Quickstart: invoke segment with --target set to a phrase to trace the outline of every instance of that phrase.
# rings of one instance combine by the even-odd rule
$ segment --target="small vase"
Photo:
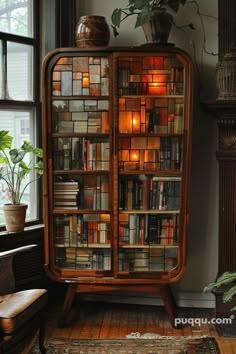
[[[17,205],[11,204],[4,204],[2,208],[3,208],[5,220],[6,230],[10,232],[20,232],[24,230],[26,211],[28,206],[29,205],[21,203],[23,204],[15,204]]]
[[[101,16],[83,16],[79,18],[78,23],[76,27],[76,43],[77,47],[81,47],[102,46],[107,46],[109,42],[110,38],[110,33],[108,24],[106,22],[105,17]]]
[[[152,43],[159,44],[166,44],[168,41],[169,36],[173,21],[173,17],[171,14],[167,13],[165,9],[154,9],[151,17],[149,22],[144,23],[142,26],[146,39],[148,44]]]
[[[225,54],[222,61],[219,62],[216,67],[216,83],[218,90],[218,95],[217,100],[236,100],[236,48],[233,49],[233,50]]]

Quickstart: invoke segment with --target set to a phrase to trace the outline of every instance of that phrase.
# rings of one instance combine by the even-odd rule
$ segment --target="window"
[[[8,130],[14,138],[13,145],[18,147],[22,144],[24,140],[29,140],[35,146],[40,146],[41,127],[39,106],[39,73],[40,69],[39,56],[39,34],[38,30],[39,12],[39,0],[0,0],[0,130]],[[39,186],[33,182],[26,190],[22,201],[27,202],[28,206],[26,221],[35,221],[40,218],[39,211],[39,204],[34,202],[40,200],[38,196],[39,192]],[[6,197],[6,186],[0,179],[0,206],[7,202]],[[2,211],[0,209],[0,226],[4,221]]]

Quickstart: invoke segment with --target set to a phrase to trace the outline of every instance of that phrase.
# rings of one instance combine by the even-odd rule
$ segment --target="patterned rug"
[[[144,337],[134,338],[121,339],[48,339],[47,346],[47,354],[221,354],[217,344],[217,343],[213,337],[174,337],[154,335],[149,337],[148,339]],[[31,354],[39,354],[38,348],[35,348]]]

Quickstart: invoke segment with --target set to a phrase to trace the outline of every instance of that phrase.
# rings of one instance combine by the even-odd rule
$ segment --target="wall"
[[[218,257],[218,165],[214,154],[217,148],[217,129],[215,121],[201,109],[201,102],[207,99],[216,97],[215,78],[215,66],[217,61],[218,39],[217,32],[218,28],[217,11],[217,2],[213,0],[197,0],[204,25],[206,38],[205,45],[210,54],[215,51],[215,55],[206,54],[202,49],[204,42],[204,33],[195,4],[188,4],[180,10],[175,19],[176,26],[173,26],[169,41],[188,52],[193,58],[195,65],[195,83],[193,127],[192,165],[191,178],[190,211],[187,250],[187,271],[181,280],[172,286],[179,306],[214,307],[214,299],[212,294],[203,294],[203,288],[216,277]],[[120,0],[118,5],[116,0],[85,0],[87,1],[77,0],[77,19],[82,15],[101,15],[106,17],[107,23],[111,24],[110,17],[113,9],[127,4],[125,0]],[[120,34],[116,39],[111,32],[110,45],[120,45],[135,46],[145,43],[145,37],[141,28],[134,29],[134,15],[121,24]],[[136,298],[135,302],[154,303],[159,300],[149,298]],[[193,22],[195,29],[193,30],[187,27],[179,27]],[[119,301],[127,301],[127,296],[119,296]]]

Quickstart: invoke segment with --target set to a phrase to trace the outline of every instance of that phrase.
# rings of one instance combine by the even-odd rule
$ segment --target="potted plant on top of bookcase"
[[[118,30],[122,22],[126,19],[133,15],[137,16],[135,26],[135,28],[142,26],[148,43],[152,42],[157,43],[167,43],[169,35],[173,22],[173,17],[169,10],[177,13],[180,5],[184,6],[187,0],[130,0],[126,7],[122,8],[117,8],[113,10],[111,17],[112,26],[114,35],[116,36],[119,34]]]
[[[41,176],[43,172],[43,163],[42,165],[43,149],[34,147],[29,141],[25,141],[21,147],[17,148],[12,147],[13,138],[9,133],[9,131],[1,130],[0,133],[0,180],[5,182],[7,189],[6,195],[10,202],[3,205],[4,214],[5,218],[7,231],[16,232],[23,231],[25,222],[26,210],[28,206],[27,204],[21,202],[24,193],[27,187]],[[36,177],[30,180],[26,180],[30,173],[35,173]]]

